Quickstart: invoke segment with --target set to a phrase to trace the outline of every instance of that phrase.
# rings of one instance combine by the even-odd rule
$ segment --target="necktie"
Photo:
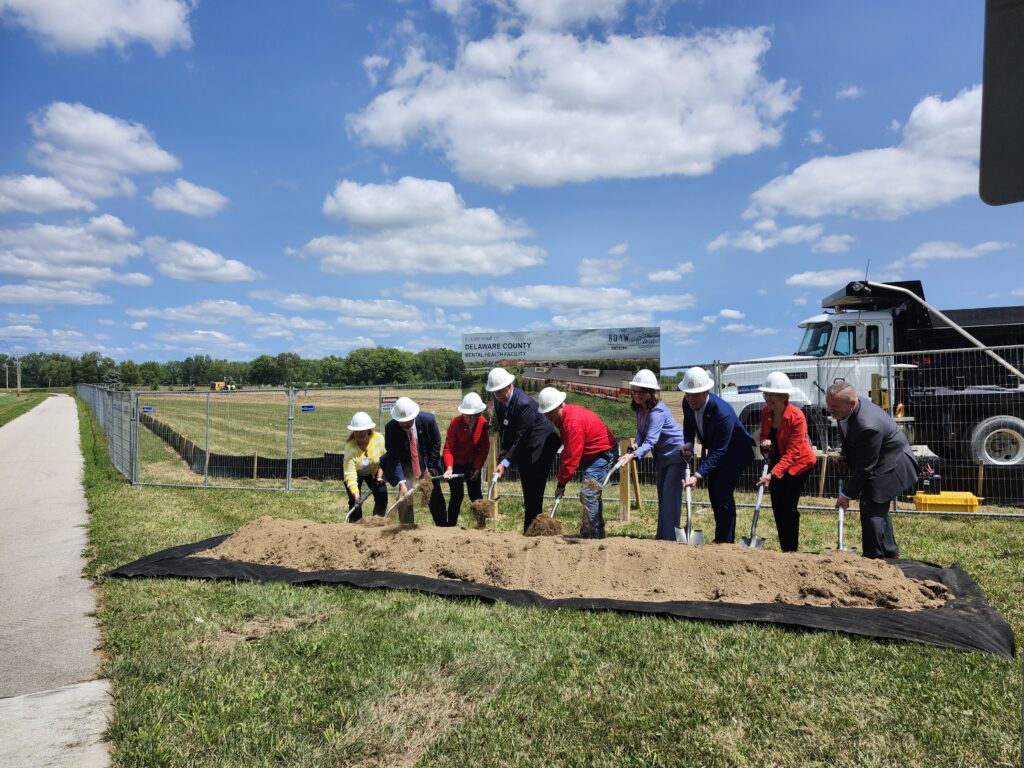
[[[415,425],[410,431],[409,435],[410,443],[410,457],[412,474],[414,479],[418,479],[421,474],[420,459],[419,459],[417,435]]]

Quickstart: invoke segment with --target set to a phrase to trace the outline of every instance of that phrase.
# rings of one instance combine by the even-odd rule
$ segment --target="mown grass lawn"
[[[0,393],[0,426],[4,425],[21,415],[29,411],[49,396],[48,392],[35,391],[23,393],[20,397],[13,393]]]
[[[115,766],[549,766],[1018,766],[1022,663],[952,650],[750,624],[717,624],[595,613],[531,610],[398,592],[199,581],[102,579],[103,571],[160,549],[236,529],[257,516],[338,520],[340,499],[334,494],[253,492],[130,487],[108,464],[103,433],[85,404],[79,403],[90,517],[89,573],[98,579],[104,675],[113,680],[114,714],[109,730]],[[947,564],[958,561],[974,576],[1019,636],[1024,628],[1024,524],[1016,521],[898,517],[897,532],[905,556]],[[810,512],[803,517],[802,548],[817,550],[834,541],[834,518]],[[611,527],[613,535],[652,536],[654,511],[648,508]],[[501,504],[501,527],[520,527],[511,499]],[[770,514],[762,530],[774,548]],[[568,522],[579,511],[562,506]],[[849,536],[860,538],[854,519]]]

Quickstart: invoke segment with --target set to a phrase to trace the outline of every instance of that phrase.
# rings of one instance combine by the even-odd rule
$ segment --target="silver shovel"
[[[554,503],[549,515],[553,519],[554,519],[558,508],[565,494],[557,496]]]
[[[601,487],[604,488],[608,485],[613,474],[618,470],[625,464],[624,460],[621,457],[611,468],[607,474],[603,482]]]
[[[389,518],[391,513],[400,503],[409,498],[417,491],[415,485],[408,490],[407,490],[405,494],[401,494],[392,505],[387,508],[384,515],[385,519]]]
[[[495,487],[500,477],[499,473],[495,472],[492,477],[492,479],[488,487],[487,493],[484,498],[488,500],[492,500],[492,494]]]
[[[372,495],[373,491],[372,487],[367,489],[365,493],[358,499],[357,503],[350,508],[344,520],[346,523],[350,522],[350,518],[357,508],[360,508],[363,503]]]
[[[702,530],[692,530],[692,496],[691,489],[688,485],[685,489],[686,511],[686,524],[685,529],[675,528],[675,535],[677,543],[685,543],[693,545],[703,545],[705,542]],[[687,463],[685,470],[685,480],[689,481],[691,475],[689,463]]]
[[[765,486],[761,485],[759,489],[754,509],[752,523],[749,537],[741,537],[740,546],[748,548],[762,548],[765,542],[765,539],[756,535],[756,531],[759,517],[759,513],[763,499],[765,490]],[[768,476],[769,468],[767,460],[763,466],[762,479]]]
[[[844,544],[844,508],[840,506],[838,510],[837,544],[836,551],[850,552],[856,554],[858,550],[854,547],[846,547]],[[843,487],[840,483],[839,492],[843,496]]]

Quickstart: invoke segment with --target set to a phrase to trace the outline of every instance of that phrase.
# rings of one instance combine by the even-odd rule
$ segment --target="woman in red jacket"
[[[772,372],[760,388],[766,403],[761,414],[760,446],[763,454],[768,457],[770,468],[768,475],[758,481],[757,486],[768,486],[781,549],[785,551],[797,551],[799,536],[799,498],[810,471],[816,464],[816,458],[808,437],[806,418],[800,409],[788,402],[792,388],[788,375],[781,372]]]
[[[478,393],[469,393],[463,399],[458,409],[461,415],[453,419],[448,427],[442,457],[445,470],[443,477],[449,477],[454,473],[463,474],[471,501],[482,499],[481,480],[481,471],[489,451],[488,422],[482,414],[486,407]],[[464,495],[462,478],[450,480],[450,495],[445,526],[456,526]]]

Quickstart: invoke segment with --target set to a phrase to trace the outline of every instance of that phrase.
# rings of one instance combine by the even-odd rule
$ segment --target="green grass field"
[[[1022,662],[923,646],[748,624],[718,624],[594,613],[524,609],[397,592],[180,580],[99,579],[103,571],[160,549],[236,529],[259,515],[336,521],[341,510],[337,496],[131,487],[108,465],[104,435],[86,405],[79,403],[91,537],[88,572],[98,580],[104,675],[113,681],[114,711],[109,730],[115,766],[697,766],[1018,766]],[[895,524],[905,556],[945,564],[961,562],[1020,636],[1024,627],[1024,526],[1019,521],[898,517]],[[802,548],[818,550],[834,541],[834,517],[807,513],[802,528]],[[626,524],[610,523],[611,534],[651,537],[654,513],[647,507]],[[522,520],[511,500],[501,502],[499,527],[518,529]],[[566,501],[558,515],[571,522],[579,507]],[[762,532],[775,545],[770,517]],[[855,519],[849,536],[859,538]],[[706,514],[697,523],[712,528]]]
[[[12,393],[0,393],[0,426],[4,425],[33,408],[49,396],[48,392],[35,391],[28,393],[24,393],[19,397]]]

